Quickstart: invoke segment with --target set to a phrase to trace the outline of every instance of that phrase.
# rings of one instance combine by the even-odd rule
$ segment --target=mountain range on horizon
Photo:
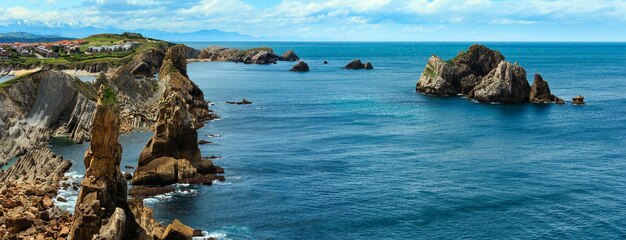
[[[255,37],[234,32],[226,32],[215,29],[203,30],[193,32],[181,33],[142,29],[128,30],[116,28],[104,28],[89,26],[77,26],[64,24],[51,26],[43,23],[33,22],[17,22],[7,25],[0,25],[0,35],[0,42],[13,42],[17,41],[30,42],[34,39],[39,39],[49,41],[54,41],[66,39],[84,38],[91,35],[103,33],[111,33],[120,34],[124,32],[134,32],[141,33],[143,36],[173,42],[196,42],[209,41],[213,42],[226,41],[266,41],[271,39],[262,37]]]

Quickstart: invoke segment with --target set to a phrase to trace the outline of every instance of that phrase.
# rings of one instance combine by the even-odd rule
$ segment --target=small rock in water
[[[125,165],[125,168],[128,169],[134,169],[134,166],[129,165]]]
[[[56,200],[59,202],[66,202],[68,201],[64,198],[60,196],[59,197],[58,196]]]
[[[309,67],[307,63],[303,61],[299,61],[298,63],[293,66],[290,70],[290,71],[297,72],[307,72],[309,71]]]
[[[575,105],[581,105],[585,104],[584,100],[584,96],[580,95],[577,96],[573,98],[572,99],[573,102],[571,102]]]
[[[252,104],[252,102],[247,100],[248,99],[243,98],[242,101],[236,102],[232,101],[228,101],[225,103],[230,104],[235,104],[239,105],[246,104]]]
[[[199,140],[198,143],[200,145],[208,144],[212,144],[212,142],[204,140]]]
[[[324,61],[323,64],[328,64],[328,61]]]
[[[131,180],[132,178],[132,174],[129,172],[125,172],[124,174],[124,178],[127,180]]]

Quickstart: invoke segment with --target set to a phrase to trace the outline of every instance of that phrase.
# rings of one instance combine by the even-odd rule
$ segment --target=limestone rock
[[[101,86],[93,120],[91,144],[85,155],[85,163],[86,171],[85,178],[81,183],[81,187],[76,204],[75,213],[71,227],[69,239],[90,239],[100,233],[107,219],[111,218],[118,207],[125,211],[123,233],[123,239],[137,239],[140,229],[135,221],[127,202],[127,190],[126,183],[120,170],[120,165],[122,149],[118,141],[119,133],[119,111],[117,107],[116,94],[112,88]]]
[[[276,63],[276,55],[267,51],[261,51],[259,52],[251,58],[251,63],[262,64],[269,64]]]
[[[486,76],[481,81],[470,93],[468,96],[470,99],[474,99],[481,102],[521,103],[529,101],[530,87],[526,79],[526,70],[517,64],[511,64],[510,62],[502,61],[499,65]]]
[[[123,209],[119,208],[116,208],[113,214],[108,220],[108,223],[101,228],[99,233],[92,239],[97,240],[124,240],[124,230],[126,219],[126,217]]]
[[[226,48],[218,46],[211,46],[207,48],[202,50],[199,55],[198,58],[205,61],[227,61],[240,63],[253,64],[267,64],[274,63],[282,58],[274,53],[273,49],[265,47],[242,50],[233,48]],[[289,56],[292,58],[294,56]]]
[[[445,62],[438,57],[433,55],[429,60],[416,86],[416,91],[438,96],[452,96],[457,94],[455,87],[453,83],[455,77],[454,68],[453,66]]]
[[[290,70],[290,71],[297,72],[307,72],[309,71],[309,67],[307,63],[303,61],[299,61],[298,63],[293,66]]]
[[[564,104],[564,101],[554,95],[552,95],[547,81],[544,80],[541,75],[535,74],[533,83],[531,87],[529,98],[530,98],[530,102],[535,103],[551,103],[553,102],[559,104]]]
[[[288,50],[280,56],[279,60],[284,61],[296,61],[300,60],[300,59],[293,50]]]
[[[162,239],[173,240],[191,240],[193,237],[193,229],[187,226],[176,219],[169,225],[168,225],[163,235]]]

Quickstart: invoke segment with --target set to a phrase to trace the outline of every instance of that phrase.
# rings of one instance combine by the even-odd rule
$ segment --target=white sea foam
[[[221,231],[216,231],[212,232],[202,231],[203,236],[199,237],[195,237],[192,239],[197,240],[218,239],[223,240],[231,240],[225,232]]]
[[[197,190],[193,188],[189,188],[191,184],[186,184],[182,183],[184,184],[176,184],[175,187],[175,191],[157,195],[147,198],[144,199],[144,203],[148,204],[171,200],[175,198],[176,197],[181,197],[194,196],[198,194],[198,190]]]

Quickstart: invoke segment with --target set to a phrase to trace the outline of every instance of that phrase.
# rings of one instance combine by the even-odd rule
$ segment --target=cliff
[[[19,77],[4,83],[0,88],[0,165],[4,164],[8,159],[24,153],[31,148],[45,145],[53,134],[68,136],[75,142],[81,142],[89,140],[89,127],[94,104],[95,88],[90,84],[81,81],[61,72],[49,71],[40,71],[25,76]]]

